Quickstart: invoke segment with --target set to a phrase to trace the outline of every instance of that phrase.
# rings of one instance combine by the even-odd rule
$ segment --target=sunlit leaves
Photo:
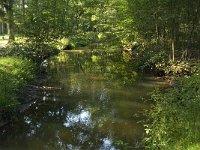
[[[0,84],[1,82],[0,89],[0,105],[1,107],[4,106],[14,105],[19,103],[16,98],[16,91],[20,89],[19,88],[23,87],[26,83],[34,78],[35,74],[35,66],[31,61],[18,58],[10,57],[3,57],[5,58],[0,58]]]
[[[200,137],[198,133],[200,123],[199,110],[200,104],[199,106],[200,89],[199,82],[200,80],[198,74],[188,78],[183,78],[178,81],[175,86],[163,92],[156,90],[151,95],[154,102],[151,109],[146,114],[150,120],[146,126],[145,125],[147,135],[145,139],[146,141],[146,148],[149,149],[173,149],[178,150],[182,147],[181,149],[186,150],[190,150],[191,145],[199,144]]]

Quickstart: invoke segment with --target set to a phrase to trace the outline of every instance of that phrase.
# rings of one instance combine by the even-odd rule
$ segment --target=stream
[[[140,149],[140,142],[144,134],[143,123],[137,123],[144,118],[141,114],[145,109],[149,109],[150,104],[143,101],[142,99],[148,99],[148,93],[157,87],[161,87],[166,86],[166,83],[149,75],[140,74],[134,71],[130,56],[126,56],[116,52],[97,51],[89,52],[80,51],[68,51],[60,53],[59,55],[49,60],[48,65],[48,79],[43,83],[37,99],[28,109],[23,112],[10,124],[4,127],[0,131],[0,150],[113,150],[136,149]]]

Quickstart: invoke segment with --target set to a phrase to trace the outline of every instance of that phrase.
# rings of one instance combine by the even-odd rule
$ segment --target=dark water
[[[129,56],[122,56],[117,53],[100,52],[87,53],[76,51],[78,52],[67,52],[51,60],[49,64],[49,77],[47,81],[43,83],[38,100],[30,108],[24,112],[13,123],[0,130],[0,150],[87,150],[100,150],[137,149],[144,132],[142,125],[137,122],[143,118],[137,114],[150,107],[142,102],[141,97],[147,98],[147,93],[156,87],[164,86],[164,83],[149,76],[142,76],[134,71],[134,67]]]

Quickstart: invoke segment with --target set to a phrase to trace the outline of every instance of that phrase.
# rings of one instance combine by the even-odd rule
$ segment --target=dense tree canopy
[[[199,52],[199,46],[200,16],[200,0],[185,0],[181,1],[165,0],[114,0],[109,1],[101,0],[45,0],[41,1],[37,0],[1,0],[1,11],[0,15],[2,24],[7,22],[7,28],[10,35],[10,39],[14,41],[14,33],[37,43],[47,43],[61,39],[66,38],[78,47],[87,46],[97,47],[102,44],[111,46],[112,45],[127,45],[131,46],[132,43],[137,42],[144,45],[150,45],[155,49],[163,50],[169,55],[171,60],[180,59],[184,59],[190,57],[195,57]],[[4,26],[1,30],[5,28]]]
[[[146,40],[163,46],[164,49],[171,49],[171,57],[174,61],[175,54],[177,58],[184,57],[190,55],[195,55],[195,51],[199,50],[200,46],[198,42],[200,38],[198,33],[200,32],[200,0],[180,0],[182,1],[176,0],[177,1],[171,0],[152,0],[148,1],[144,0],[128,0],[131,11],[132,9],[132,14],[134,22],[133,25],[140,36],[144,40]]]
[[[108,43],[118,41],[122,38],[127,37],[128,24],[132,21],[128,14],[128,9],[126,0],[109,1],[95,0],[96,1],[86,0],[56,0],[58,1],[50,0],[39,1],[37,0],[15,0],[15,26],[16,31],[15,32],[26,37],[33,39],[37,41],[43,41],[50,42],[57,39],[65,37],[70,39],[76,44],[80,46],[85,46],[89,44]]]

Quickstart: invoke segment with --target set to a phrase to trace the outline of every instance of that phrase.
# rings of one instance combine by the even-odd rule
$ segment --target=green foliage
[[[23,4],[21,0],[16,0],[15,5],[15,17],[16,31],[19,35],[36,42],[43,43],[55,42],[56,41],[63,38],[68,38],[74,43],[76,47],[81,47],[90,45],[94,44],[99,45],[102,43],[110,45],[119,44],[121,41],[128,40],[130,41],[132,33],[131,34],[130,26],[132,21],[132,17],[129,14],[128,8],[126,0],[117,0],[113,1],[95,0],[94,1],[88,0],[83,1],[81,0],[74,1],[72,0],[64,1],[66,0],[42,0],[44,1],[32,0],[26,1]]]
[[[44,60],[50,57],[51,56],[58,54],[59,50],[53,45],[41,43],[35,43],[32,42],[28,43],[12,43],[10,44],[5,48],[1,50],[0,56],[17,56],[25,58],[30,59],[35,62],[37,63],[41,63]]]
[[[138,33],[137,40],[144,41],[156,45],[161,45],[168,55],[170,55],[171,59],[174,57],[178,59],[191,57],[195,58],[199,58],[199,48],[200,46],[198,42],[200,38],[199,34],[200,28],[199,20],[200,18],[199,14],[200,8],[200,1],[178,0],[175,1],[171,0],[152,0],[148,1],[144,0],[127,0],[129,4],[130,11],[132,14],[133,20],[132,27],[132,31]]]
[[[133,59],[133,63],[138,70],[143,71],[148,71],[161,72],[164,70],[160,68],[164,65],[163,64],[167,61],[167,56],[165,52],[166,51],[159,47],[155,47],[156,46],[152,45],[148,46],[141,47],[136,51],[138,52],[133,51],[133,53],[138,53],[138,57],[136,57]]]
[[[8,106],[13,105],[19,103],[16,99],[16,91],[23,87],[23,86],[27,84],[28,81],[32,80],[35,76],[36,67],[35,66],[32,62],[26,59],[22,59],[13,57],[0,57],[0,84],[1,82],[0,89],[0,106]]]
[[[147,45],[149,46],[142,47],[138,49],[138,53],[139,57],[137,59],[133,59],[133,63],[135,66],[135,68],[137,68],[141,71],[147,71],[154,72],[154,74],[163,76],[163,75],[180,77],[181,76],[191,76],[196,71],[196,67],[194,64],[190,63],[187,61],[169,61],[165,50],[164,50],[159,46],[156,47],[155,45]]]
[[[20,0],[17,0],[15,4],[16,20],[15,19],[16,25],[16,27],[19,34],[33,41],[40,43],[50,42],[54,41],[62,36],[63,36],[65,26],[67,25],[67,20],[65,17],[66,13],[67,3],[62,0],[56,0],[58,1],[50,0],[45,0],[41,1],[35,0],[26,1],[23,5]]]
[[[151,150],[156,149],[171,150],[169,149],[180,150],[178,149],[187,150],[197,150],[200,145],[200,137],[199,133],[200,127],[200,114],[199,110],[200,106],[200,78],[199,73],[193,76],[188,78],[183,78],[178,81],[175,86],[163,92],[157,90],[153,92],[151,96],[154,103],[149,111],[146,112],[146,114],[149,119],[145,126],[146,134],[145,142],[146,144],[146,148]]]
[[[179,76],[187,75],[191,75],[196,71],[196,67],[195,66],[191,66],[188,62],[182,61],[178,61],[174,62],[169,62],[164,69],[165,73],[165,74]]]

